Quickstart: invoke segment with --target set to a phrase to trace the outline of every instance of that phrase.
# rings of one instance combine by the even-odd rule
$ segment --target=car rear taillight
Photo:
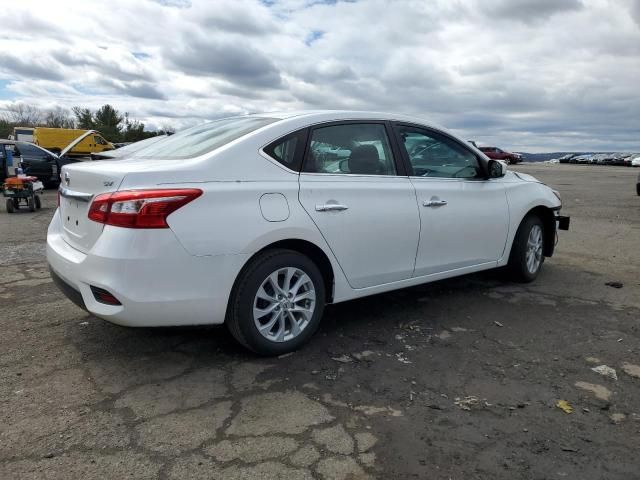
[[[167,217],[176,210],[200,196],[203,192],[199,189],[154,189],[152,190],[139,190],[121,191],[97,195],[92,202],[88,214],[88,218],[99,223],[128,228],[168,228]]]

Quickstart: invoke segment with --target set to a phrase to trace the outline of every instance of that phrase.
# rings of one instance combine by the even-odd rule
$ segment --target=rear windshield
[[[203,124],[184,130],[130,154],[127,158],[152,159],[181,159],[195,157],[212,151],[228,143],[277,120],[273,118],[251,117],[233,117]]]

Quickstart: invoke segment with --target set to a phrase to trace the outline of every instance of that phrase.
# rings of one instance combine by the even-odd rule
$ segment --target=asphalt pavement
[[[239,348],[224,328],[129,329],[112,325],[86,314],[61,295],[50,280],[44,256],[45,229],[55,209],[55,191],[46,191],[41,212],[6,214],[0,205],[0,478],[5,479],[407,479],[640,479],[640,199],[634,190],[638,169],[581,165],[524,164],[513,169],[532,174],[562,192],[565,213],[572,216],[570,232],[560,232],[556,253],[533,285],[512,284],[499,272],[486,272],[330,306],[318,334],[306,348],[281,358],[260,359]]]

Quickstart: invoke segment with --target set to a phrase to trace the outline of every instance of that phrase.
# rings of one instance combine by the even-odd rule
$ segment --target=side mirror
[[[506,165],[504,162],[496,160],[489,160],[488,166],[489,174],[489,178],[500,178],[505,176],[507,169]]]

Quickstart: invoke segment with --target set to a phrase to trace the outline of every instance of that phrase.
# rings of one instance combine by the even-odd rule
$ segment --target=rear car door
[[[387,125],[383,122],[362,122],[358,121],[319,125],[310,129],[300,181],[299,199],[303,207],[313,220],[329,245],[352,288],[364,288],[409,278],[412,276],[419,237],[419,218],[414,189],[392,149]]]
[[[411,181],[415,187],[421,222],[420,239],[414,276],[422,276],[495,263],[503,254],[508,233],[509,213],[505,190],[501,182],[485,178],[477,156],[462,143],[442,133],[418,126],[398,124],[396,128],[397,137],[405,160]]]

